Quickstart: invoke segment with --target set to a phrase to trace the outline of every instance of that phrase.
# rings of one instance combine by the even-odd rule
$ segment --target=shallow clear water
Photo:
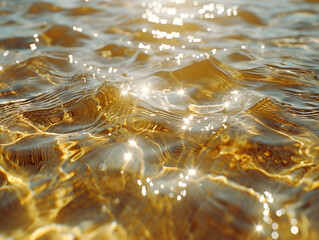
[[[319,239],[319,209],[319,123],[319,5],[317,0],[272,0],[264,1],[242,0],[205,1],[171,0],[152,1],[104,0],[35,1],[25,0],[0,1],[0,239],[11,239]]]

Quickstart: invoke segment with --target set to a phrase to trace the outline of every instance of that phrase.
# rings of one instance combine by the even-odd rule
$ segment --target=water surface
[[[319,239],[319,209],[319,123],[319,5],[317,0],[274,1],[232,0],[214,1],[162,0],[158,1],[98,0],[41,1],[29,0],[0,1],[0,239],[309,239]]]

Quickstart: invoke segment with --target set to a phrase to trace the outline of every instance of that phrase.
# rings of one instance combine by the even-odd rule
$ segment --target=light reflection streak
[[[141,193],[144,197],[146,196],[147,192],[146,191],[146,187],[144,186],[142,186]]]
[[[277,217],[280,217],[285,214],[286,210],[285,212],[285,209],[281,208],[283,209],[278,209],[276,212]]]
[[[130,161],[132,158],[132,153],[128,152],[124,154],[124,160],[126,161]]]
[[[151,33],[152,33],[154,38],[159,39],[169,39],[178,38],[180,37],[180,33],[178,32],[174,32],[174,31],[170,33],[164,31],[156,30],[152,30]]]
[[[35,43],[31,43],[33,44],[30,44],[31,51],[35,51],[37,48],[36,44]]]
[[[101,171],[105,171],[107,169],[107,165],[104,163],[100,163],[99,168]]]
[[[173,46],[166,44],[162,44],[159,46],[159,50],[161,51],[166,50],[173,49]]]
[[[276,240],[277,239],[279,238],[279,235],[277,231],[273,231],[271,234],[271,237]]]
[[[183,26],[184,22],[183,18],[174,18],[173,23],[173,25]]]
[[[75,26],[73,26],[73,30],[75,31],[82,32],[83,30],[83,28]]]
[[[290,229],[292,234],[294,235],[298,234],[299,230],[297,226],[292,226],[291,229]]]
[[[189,168],[186,173],[180,172],[176,177],[172,178],[169,182],[165,182],[165,184],[159,180],[158,179],[159,174],[156,178],[152,180],[150,177],[145,178],[145,180],[146,184],[142,185],[142,180],[137,180],[137,184],[142,187],[141,190],[142,195],[145,196],[149,193],[154,195],[167,194],[168,197],[172,199],[174,198],[178,201],[181,201],[183,198],[187,196],[187,192],[188,182],[190,181],[194,182],[193,177],[197,175],[197,171],[193,168]],[[167,170],[168,172],[170,168],[163,168]],[[179,170],[176,168],[174,168],[174,170]],[[164,173],[164,169],[163,172],[161,173]]]
[[[73,55],[68,55],[69,59],[69,62],[72,63],[73,63],[74,60]]]
[[[196,174],[196,170],[194,169],[190,169],[189,168],[188,173],[190,176],[195,176]]]
[[[274,230],[278,230],[279,226],[278,223],[274,222],[272,225],[272,229]]]
[[[121,94],[125,96],[129,93],[128,92],[127,90],[123,90],[122,92],[121,90]]]
[[[129,144],[134,147],[137,147],[137,144],[135,140],[129,140]]]
[[[257,225],[256,227],[256,231],[261,232],[263,229],[262,225]]]
[[[185,90],[183,89],[179,89],[177,92],[179,96],[184,96],[185,94]]]
[[[6,50],[3,54],[4,57],[7,57],[9,55],[10,51],[8,50]]]

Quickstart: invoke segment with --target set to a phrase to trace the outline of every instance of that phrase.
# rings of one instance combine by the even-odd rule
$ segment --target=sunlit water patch
[[[80,1],[0,1],[0,217],[0,239],[318,239],[318,180],[319,92],[318,45],[319,9],[317,0],[277,1],[226,0],[222,1],[189,0],[133,1],[86,0]]]

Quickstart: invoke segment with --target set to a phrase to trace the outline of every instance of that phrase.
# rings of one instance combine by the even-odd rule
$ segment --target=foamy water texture
[[[270,0],[266,1],[244,0],[160,0],[156,1],[130,0],[46,0],[1,0],[0,5],[0,239],[195,239],[243,239],[300,239],[319,240],[319,81],[319,0]]]

